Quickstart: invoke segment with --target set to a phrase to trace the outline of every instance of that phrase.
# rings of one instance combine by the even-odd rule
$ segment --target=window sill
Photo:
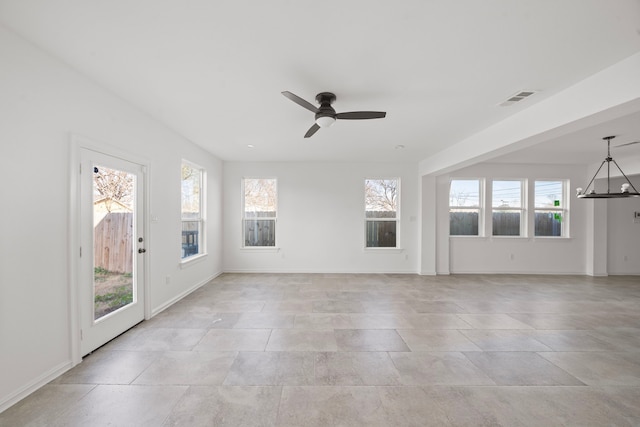
[[[457,235],[453,236],[449,236],[450,239],[457,240],[497,240],[520,240],[543,241],[569,241],[574,239],[571,237],[543,236],[526,237],[522,236],[470,236]]]
[[[254,252],[279,252],[281,248],[277,247],[260,247],[256,246],[258,247],[241,247],[240,249],[241,251]]]
[[[492,240],[500,241],[502,240],[507,241],[511,240],[511,241],[515,240],[528,241],[533,239],[531,237],[519,236],[490,236],[489,239]]]
[[[207,253],[203,253],[203,254],[194,255],[187,258],[181,260],[179,264],[180,268],[182,269],[194,264],[198,263],[202,261],[207,257]]]
[[[402,248],[396,248],[376,247],[366,247],[368,248],[364,248],[365,253],[401,253],[405,250]]]
[[[573,240],[573,238],[571,237],[557,236],[536,236],[532,239],[536,240],[545,241],[551,241],[555,240],[562,241],[566,241]]]

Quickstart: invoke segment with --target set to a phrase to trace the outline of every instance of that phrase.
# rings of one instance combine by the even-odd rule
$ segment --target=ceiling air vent
[[[510,97],[505,101],[499,104],[499,106],[510,106],[525,99],[529,97],[535,93],[535,91],[522,91],[515,94]]]

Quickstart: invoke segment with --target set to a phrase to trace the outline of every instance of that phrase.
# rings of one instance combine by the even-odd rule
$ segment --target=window
[[[492,199],[492,214],[493,236],[522,236],[523,224],[523,180],[493,180]]]
[[[565,234],[563,224],[566,218],[565,197],[565,181],[559,180],[557,181],[535,181],[534,192],[535,196],[534,223],[534,236],[561,237]]]
[[[449,204],[450,206],[449,214],[450,220],[450,235],[473,236],[479,236],[480,215],[481,207],[480,203],[481,199],[480,194],[480,180],[476,179],[463,180],[453,179],[450,184]]]
[[[189,162],[183,161],[181,167],[181,209],[182,231],[181,247],[182,253],[181,258],[183,259],[204,253],[204,221],[205,217],[204,212],[204,192],[205,170]]]
[[[243,225],[244,247],[275,247],[276,237],[276,232],[275,228],[277,216],[277,183],[276,179],[259,178],[243,178]]]
[[[395,178],[393,179],[365,179],[365,232],[366,248],[373,248],[379,247],[394,248],[398,247],[398,241],[397,234],[399,230],[399,217],[398,213],[399,201],[399,179]]]

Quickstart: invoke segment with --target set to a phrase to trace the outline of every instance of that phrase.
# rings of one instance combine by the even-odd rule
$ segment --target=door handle
[[[138,251],[138,253],[145,253],[146,251],[146,249],[144,248],[139,248]]]

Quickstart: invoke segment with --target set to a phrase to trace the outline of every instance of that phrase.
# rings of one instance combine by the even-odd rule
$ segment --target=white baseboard
[[[64,373],[74,366],[70,360],[62,363],[45,372],[33,380],[9,395],[0,399],[0,413],[4,411],[48,383]]]
[[[157,307],[152,309],[151,314],[151,318],[168,308],[188,295],[222,274],[224,272],[219,272],[197,283],[191,287],[172,298],[161,305]]]
[[[552,272],[530,271],[451,271],[450,273],[453,275],[457,274],[464,275],[468,274],[481,275],[538,275],[542,276],[555,275],[564,275],[583,276],[588,275],[584,272]]]
[[[260,273],[267,274],[419,274],[414,270],[381,271],[340,270],[331,269],[325,270],[309,270],[303,269],[299,270],[291,269],[280,269],[276,270],[266,269],[226,269],[224,273],[243,273],[260,274]]]

